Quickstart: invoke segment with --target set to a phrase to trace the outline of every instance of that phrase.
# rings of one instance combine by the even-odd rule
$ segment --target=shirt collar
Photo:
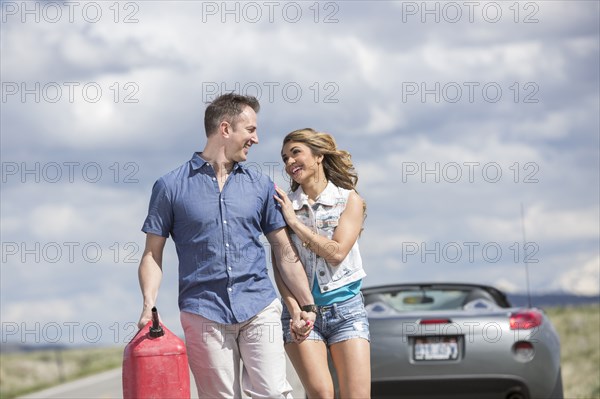
[[[319,203],[326,206],[331,206],[335,205],[337,187],[329,180],[325,188],[315,200],[315,204]],[[297,190],[293,192],[289,195],[294,210],[300,210],[304,206],[310,206],[308,199],[308,195],[304,193],[304,191],[300,185]]]
[[[195,152],[190,162],[193,170],[196,170],[208,165],[210,166],[210,163],[203,158],[202,157],[200,152]],[[239,169],[243,170],[242,165],[239,163],[235,163],[233,167],[232,172],[236,172]]]

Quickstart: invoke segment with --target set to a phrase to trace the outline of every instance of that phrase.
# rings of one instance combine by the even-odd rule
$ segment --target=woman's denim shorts
[[[343,302],[325,306],[318,306],[317,316],[313,330],[311,331],[307,340],[315,340],[324,341],[327,346],[353,338],[362,338],[370,341],[369,325],[363,299],[362,292]],[[292,317],[284,304],[282,315],[282,324],[284,340],[285,344],[294,342],[290,330],[290,325],[289,321]]]

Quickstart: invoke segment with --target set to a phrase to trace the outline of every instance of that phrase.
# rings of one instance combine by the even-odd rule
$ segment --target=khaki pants
[[[187,312],[181,312],[180,317],[184,331],[189,362],[198,390],[199,398],[241,398],[242,394],[254,398],[291,398],[291,387],[286,378],[286,361],[280,320],[282,308],[280,301],[276,299],[256,316],[246,322],[235,324],[221,324]]]

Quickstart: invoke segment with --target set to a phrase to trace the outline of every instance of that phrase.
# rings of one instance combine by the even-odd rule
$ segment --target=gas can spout
[[[149,334],[151,338],[156,338],[160,337],[164,335],[164,331],[159,322],[158,313],[156,307],[152,307],[152,325],[149,330]]]

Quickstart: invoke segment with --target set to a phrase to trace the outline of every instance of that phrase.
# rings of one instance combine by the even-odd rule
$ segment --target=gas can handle
[[[164,335],[164,331],[159,322],[158,313],[156,307],[152,307],[152,325],[149,330],[149,334],[151,338],[156,338],[160,337]]]

